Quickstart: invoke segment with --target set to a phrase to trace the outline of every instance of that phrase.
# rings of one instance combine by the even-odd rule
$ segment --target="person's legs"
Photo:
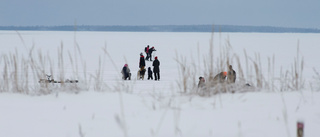
[[[157,72],[154,72],[154,75],[156,81],[157,79]]]
[[[160,76],[159,72],[154,72],[155,76],[155,80],[160,80]]]
[[[151,53],[147,53],[149,54],[150,61],[152,61],[152,57]]]
[[[131,73],[128,73],[128,79],[131,80]]]
[[[149,57],[149,53],[146,53],[147,56],[146,56],[145,60],[149,60],[150,56]]]

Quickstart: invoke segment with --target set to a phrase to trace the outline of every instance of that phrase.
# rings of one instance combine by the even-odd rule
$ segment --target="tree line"
[[[250,32],[273,33],[320,33],[320,29],[314,28],[295,28],[284,27],[262,26],[247,26],[225,25],[160,25],[138,26],[128,26],[112,25],[108,26],[100,25],[81,25],[77,26],[71,25],[66,25],[62,26],[0,26],[0,30],[4,30],[35,31],[116,31],[139,32]]]

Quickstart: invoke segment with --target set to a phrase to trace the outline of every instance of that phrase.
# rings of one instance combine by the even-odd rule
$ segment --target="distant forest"
[[[77,26],[67,25],[65,26],[0,26],[0,30],[13,30],[26,31],[30,30],[37,31],[115,31],[138,32],[250,32],[273,33],[320,33],[320,29],[312,28],[290,28],[282,27],[260,26],[245,26],[223,25],[169,25],[162,25],[140,26],[105,26],[81,25]]]

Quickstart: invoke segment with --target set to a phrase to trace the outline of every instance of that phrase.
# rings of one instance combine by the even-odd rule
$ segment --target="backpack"
[[[147,47],[145,47],[145,52],[147,52]]]

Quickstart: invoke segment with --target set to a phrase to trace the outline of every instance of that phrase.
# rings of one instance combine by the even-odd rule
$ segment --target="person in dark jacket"
[[[150,66],[149,68],[148,66],[148,80],[151,80],[149,79],[153,80],[153,78],[152,73],[153,73]]]
[[[121,72],[123,76],[123,78],[122,76],[123,80],[127,80],[127,79],[131,80],[131,75],[130,70],[127,64],[125,64]]]
[[[156,56],[154,61],[153,62],[153,68],[154,66],[153,70],[155,78],[155,80],[160,80],[160,68],[159,70],[160,63],[157,56]]]
[[[141,71],[144,70],[145,64],[145,59],[142,52],[141,54],[140,52],[140,56],[139,67]]]
[[[233,83],[235,83],[236,77],[236,72],[233,70],[232,65],[229,65],[229,68],[227,76],[227,82],[228,84]]]
[[[148,53],[147,58],[149,56],[150,57],[150,61],[152,61],[152,52],[155,51],[156,51],[154,47],[151,47],[148,51]]]

